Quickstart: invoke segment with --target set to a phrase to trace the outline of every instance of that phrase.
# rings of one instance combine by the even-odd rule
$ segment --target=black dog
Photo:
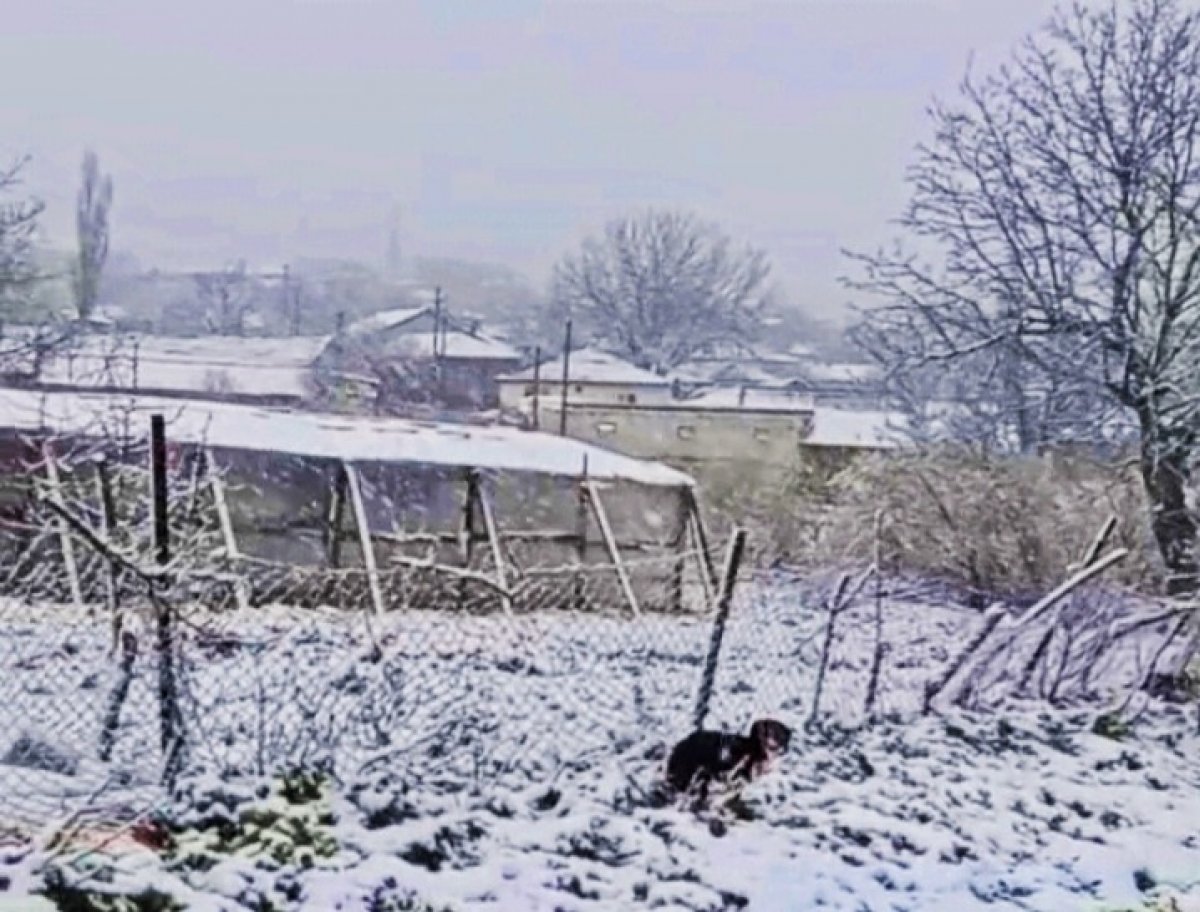
[[[666,776],[669,784],[680,793],[696,789],[702,801],[706,799],[709,785],[715,781],[735,781],[748,782],[766,772],[772,760],[784,753],[790,744],[791,728],[773,719],[761,719],[752,723],[749,736],[697,729],[674,747],[668,759]]]

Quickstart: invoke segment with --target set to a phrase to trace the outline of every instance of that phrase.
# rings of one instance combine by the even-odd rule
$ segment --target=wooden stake
[[[463,569],[470,570],[475,538],[475,508],[479,483],[479,472],[474,469],[469,469],[466,474],[466,487],[459,538],[459,548]],[[467,592],[467,581],[464,577],[459,583],[458,598],[459,609],[464,610],[466,606]]]
[[[690,521],[685,494],[686,489],[682,489],[679,495],[677,517],[677,525],[674,543],[676,554],[676,558],[673,565],[671,584],[671,599],[673,610],[677,613],[682,613],[684,608],[684,597],[686,566],[686,555],[689,539],[689,525]]]
[[[384,602],[377,569],[376,558],[358,472],[352,464],[343,461],[343,469],[363,557],[374,615],[381,615],[384,609]]]
[[[96,470],[97,493],[101,506],[102,526],[105,539],[112,543],[117,523],[115,499],[113,495],[109,462],[105,456],[95,462]],[[106,588],[106,601],[110,620],[112,641],[111,645],[114,656],[120,645],[123,622],[120,600],[119,584],[120,576],[117,565],[107,561]]]
[[[747,537],[746,529],[736,528],[731,541],[719,589],[717,609],[694,713],[693,722],[696,729],[702,728],[709,711],[724,633],[730,611],[738,574],[744,554]]]
[[[640,607],[630,578],[621,556],[617,542],[597,488],[590,480],[584,483],[585,498],[589,504],[614,567],[627,602],[634,616],[640,616]]]
[[[223,542],[227,557],[232,562],[241,557],[228,504],[224,482],[216,468],[215,458],[211,452],[207,450],[202,453],[209,485],[213,495]],[[234,595],[239,609],[244,611],[250,607],[250,593],[245,580],[240,579],[234,585]]]
[[[493,558],[497,583],[502,590],[508,590],[506,565],[493,509],[487,493],[481,485],[476,485],[476,494]],[[510,598],[506,596],[501,599],[502,607],[506,614],[512,614],[512,603]]]
[[[699,557],[709,594],[717,587],[718,579],[709,544],[709,536],[693,488],[687,487],[685,495],[699,552]]]
[[[77,608],[84,608],[84,602],[74,544],[68,526],[64,523],[58,522],[60,546],[72,601]],[[65,502],[62,491],[61,480],[54,452],[53,445],[49,440],[42,445],[50,496],[52,502],[65,509]]]

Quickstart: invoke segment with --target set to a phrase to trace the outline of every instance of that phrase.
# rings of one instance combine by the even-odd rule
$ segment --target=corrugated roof
[[[339,416],[232,404],[117,395],[0,390],[0,427],[27,432],[42,430],[86,436],[100,434],[106,426],[115,429],[141,418],[158,411],[167,418],[169,437],[177,442],[236,450],[283,453],[312,458],[342,459],[360,463],[399,463],[449,466],[580,478],[586,463],[588,477],[604,480],[623,480],[651,486],[692,486],[690,476],[662,464],[633,458],[569,438],[505,427],[479,427],[398,419]]]

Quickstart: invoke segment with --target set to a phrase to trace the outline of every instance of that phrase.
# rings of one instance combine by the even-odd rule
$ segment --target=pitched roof
[[[431,309],[425,305],[420,307],[398,308],[375,312],[352,322],[347,328],[347,332],[352,335],[360,335],[388,331],[412,322],[423,316],[431,313]]]
[[[638,367],[614,355],[594,349],[582,349],[571,353],[568,366],[569,382],[576,383],[653,386],[660,387],[670,386],[670,379]],[[549,383],[561,383],[564,359],[560,356],[553,360],[542,364],[540,370],[541,381]],[[528,382],[533,380],[535,375],[534,367],[500,377],[500,382]]]
[[[310,458],[346,460],[359,463],[397,463],[467,467],[493,471],[524,472],[576,478],[583,474],[599,480],[623,480],[651,486],[692,486],[693,480],[686,474],[659,463],[637,459],[570,438],[498,426],[480,427],[389,418],[341,416],[204,401],[183,401],[141,396],[68,392],[60,393],[0,389],[0,427],[26,432],[44,430],[81,435],[99,435],[104,427],[126,427],[130,415],[147,417],[155,411],[166,416],[168,437],[177,442],[223,449],[283,453]]]
[[[523,356],[515,348],[503,341],[479,334],[470,334],[458,331],[447,331],[439,341],[446,357],[473,360],[491,360],[511,362],[519,362]],[[434,349],[434,332],[410,332],[387,341],[385,348],[388,353],[411,357],[431,357]]]
[[[673,403],[683,408],[718,411],[776,412],[794,414],[812,414],[814,407],[813,397],[784,389],[717,387],[700,392],[696,395],[677,400]]]

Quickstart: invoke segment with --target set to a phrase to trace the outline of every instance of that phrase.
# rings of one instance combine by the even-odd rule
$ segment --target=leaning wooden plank
[[[686,496],[686,489],[680,491],[674,539],[672,543],[676,555],[673,563],[670,590],[671,604],[672,610],[679,614],[683,611],[685,600],[685,586],[690,517]]]
[[[68,526],[60,521],[59,526],[60,546],[72,600],[76,607],[82,608],[84,603],[73,540]],[[51,502],[64,509],[66,505],[63,497],[59,470],[52,443],[48,441],[42,445]]]
[[[212,493],[216,509],[223,543],[228,559],[232,562],[236,561],[241,555],[231,517],[223,479],[218,471],[214,455],[206,449],[203,453],[204,470],[208,477],[209,486]],[[234,595],[239,609],[244,610],[250,608],[250,593],[246,581],[240,577],[234,584]]]
[[[707,578],[706,583],[710,592],[716,589],[718,582],[718,575],[709,544],[709,536],[693,489],[689,487],[684,490],[683,495],[687,502],[687,508],[691,516],[701,563]]]
[[[475,494],[481,513],[492,554],[497,582],[502,591],[508,589],[507,573],[506,564],[493,508],[489,497],[482,484],[475,486]],[[512,599],[506,596],[501,599],[501,606],[507,615],[512,613]]]
[[[697,522],[695,514],[689,511],[689,516],[687,525],[688,533],[694,547],[698,569],[698,576],[700,581],[704,599],[704,604],[710,607],[714,605],[715,593],[715,588],[710,576],[710,566],[708,560],[706,560],[707,550],[703,531]]]
[[[113,492],[109,461],[102,456],[95,464],[96,470],[97,495],[101,505],[102,526],[104,537],[109,541],[113,540],[118,522],[115,498]],[[121,642],[121,634],[124,621],[121,608],[119,587],[120,575],[118,566],[112,562],[108,562],[106,577],[106,602],[108,609],[111,628],[111,649],[114,656]]]
[[[620,554],[619,548],[598,490],[593,482],[588,481],[583,484],[586,497],[601,534],[603,541],[611,559],[627,602],[635,616],[640,616],[640,607],[628,573]]]
[[[471,469],[466,472],[466,480],[461,527],[458,537],[459,551],[463,569],[470,570],[474,543],[476,539],[475,526],[475,512],[479,482],[479,476],[477,470]],[[460,611],[466,607],[468,591],[466,579],[461,579],[458,588],[458,604]]]
[[[369,528],[369,523],[361,488],[361,482],[357,469],[350,463],[344,461],[343,466],[347,488],[356,526],[359,534],[359,542],[367,575],[370,595],[373,611],[377,616],[383,613],[384,603],[373,544]]]

